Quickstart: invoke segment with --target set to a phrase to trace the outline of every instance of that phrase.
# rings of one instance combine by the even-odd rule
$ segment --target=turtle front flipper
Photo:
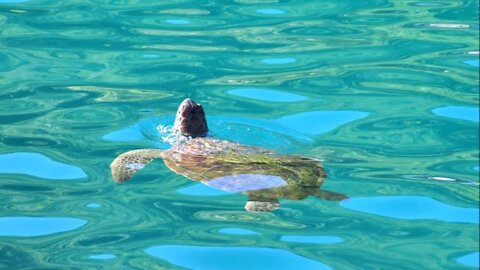
[[[112,177],[115,181],[119,182],[123,182],[127,181],[138,171],[144,168],[146,164],[157,158],[161,158],[163,151],[158,149],[139,149],[126,152],[120,155],[115,159],[112,162],[110,166],[111,170]]]

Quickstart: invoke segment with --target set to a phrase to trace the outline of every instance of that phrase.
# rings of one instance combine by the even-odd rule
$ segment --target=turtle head
[[[203,107],[190,98],[187,98],[180,104],[177,112],[175,121],[174,126],[174,130],[185,136],[198,137],[206,137],[208,130],[205,113]]]

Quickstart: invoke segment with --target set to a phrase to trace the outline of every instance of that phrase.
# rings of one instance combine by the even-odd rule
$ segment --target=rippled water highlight
[[[229,1],[153,1],[119,0],[98,1],[0,0],[0,241],[0,269],[284,269],[479,269],[479,2],[466,0],[278,1],[239,0]],[[169,137],[178,104],[188,96],[205,106],[211,136],[284,153],[321,159],[328,176],[321,190],[346,194],[349,198],[338,203],[311,196],[301,200],[280,199],[282,207],[270,213],[251,213],[244,210],[246,195],[219,190],[171,172],[160,160],[150,163],[130,181],[119,185],[111,179],[109,165],[114,158],[125,151],[140,148],[168,149],[176,138]]]

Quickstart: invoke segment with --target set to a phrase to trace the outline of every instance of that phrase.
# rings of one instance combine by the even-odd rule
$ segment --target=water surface
[[[375,0],[371,1],[266,1],[246,0],[224,1],[100,1],[0,0],[0,269],[147,269],[220,268],[263,269],[296,266],[313,269],[442,269],[478,269],[479,244],[478,210],[479,206],[479,24],[478,1]],[[212,136],[289,154],[321,159],[328,176],[321,189],[346,194],[350,198],[342,202],[324,200],[311,196],[302,200],[280,199],[282,207],[271,213],[251,213],[244,210],[247,196],[194,182],[167,169],[161,161],[152,162],[129,182],[120,185],[111,180],[109,164],[119,153],[138,148],[170,148],[171,138],[156,127],[171,127],[178,104],[188,96],[205,106]]]

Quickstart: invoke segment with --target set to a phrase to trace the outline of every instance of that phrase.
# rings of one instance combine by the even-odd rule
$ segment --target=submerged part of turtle
[[[288,155],[280,155],[266,149],[242,145],[234,142],[206,137],[208,128],[203,108],[197,103],[190,99],[185,99],[179,107],[174,126],[175,133],[192,138],[174,145],[169,150],[151,149],[142,149],[130,151],[122,154],[112,162],[111,167],[113,179],[119,182],[127,181],[138,171],[151,161],[157,158],[162,158],[166,166],[177,173],[216,188],[236,192],[244,192],[248,197],[248,201],[245,207],[248,211],[273,211],[279,207],[279,198],[285,198],[295,200],[301,200],[311,195],[329,200],[340,200],[347,197],[342,194],[319,190],[326,176],[320,161],[310,158]]]

